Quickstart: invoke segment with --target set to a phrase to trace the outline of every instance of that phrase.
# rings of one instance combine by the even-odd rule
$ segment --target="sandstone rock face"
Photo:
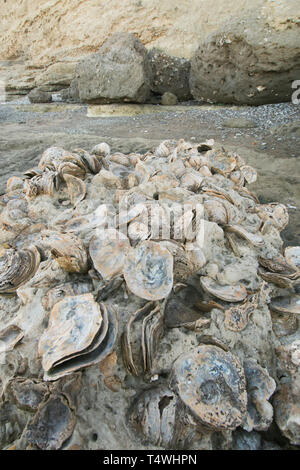
[[[190,81],[191,91],[195,99],[199,100],[203,99],[210,102],[245,104],[255,105],[288,101],[292,100],[292,82],[300,77],[300,58],[299,25],[291,25],[290,29],[276,31],[269,27],[265,19],[258,20],[255,16],[244,21],[239,20],[219,29],[200,44],[191,61],[191,70]]]
[[[139,39],[132,34],[122,33],[117,33],[105,42],[98,52],[88,57],[78,64],[76,68],[76,76],[78,87],[79,97],[82,102],[100,103],[123,102],[132,102],[141,103],[145,102],[150,93],[150,73],[147,51]]]
[[[149,52],[149,58],[152,74],[152,79],[151,90],[154,92],[162,95],[167,92],[174,94],[181,101],[190,99],[191,95],[189,85],[190,65],[190,61],[186,59],[167,55],[167,54],[157,49],[154,49]]]
[[[53,64],[66,64],[79,61],[90,54],[96,52],[111,35],[117,32],[134,33],[148,49],[158,48],[173,56],[189,58],[193,55],[199,44],[211,34],[219,30],[222,25],[233,24],[236,19],[243,19],[247,28],[250,7],[257,17],[264,15],[267,25],[274,31],[287,31],[300,22],[299,0],[250,0],[214,0],[213,5],[207,0],[174,0],[170,6],[170,0],[153,0],[149,2],[142,0],[105,0],[98,0],[63,2],[55,0],[31,0],[15,1],[0,0],[1,17],[0,32],[1,36],[0,55],[2,61],[11,61],[9,66],[0,66],[0,80],[6,81],[6,88],[10,94],[26,93],[39,84],[35,82],[35,78],[40,78],[45,70],[52,71]]]
[[[31,103],[48,103],[52,101],[52,97],[51,93],[46,92],[38,88],[34,88],[28,95],[29,99]]]

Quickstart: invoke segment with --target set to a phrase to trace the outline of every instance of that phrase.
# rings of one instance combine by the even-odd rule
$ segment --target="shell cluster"
[[[134,442],[166,448],[229,448],[241,432],[268,431],[275,420],[281,434],[283,446],[300,446],[299,407],[300,368],[300,247],[284,247],[280,234],[288,223],[288,209],[281,203],[262,204],[248,186],[256,181],[257,173],[239,154],[224,149],[211,140],[201,143],[167,140],[146,154],[113,152],[108,144],[101,143],[88,152],[79,148],[70,152],[53,146],[42,154],[38,167],[26,171],[23,177],[11,177],[7,183],[7,192],[0,199],[0,443],[2,448],[60,449],[76,435],[76,415],[82,411],[82,384],[94,367],[105,377],[103,386],[123,397],[128,388],[135,390],[124,409],[118,410]],[[11,415],[15,428],[2,427],[3,417]],[[110,372],[110,361],[118,365],[119,377]],[[101,405],[101,390],[96,399]]]

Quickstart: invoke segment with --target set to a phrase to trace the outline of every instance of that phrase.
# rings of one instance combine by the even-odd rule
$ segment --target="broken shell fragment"
[[[98,230],[96,235],[91,240],[89,250],[95,269],[99,272],[104,280],[107,280],[117,276],[122,273],[127,253],[130,247],[129,239],[123,233],[113,229],[107,229],[105,230]]]
[[[284,252],[285,258],[288,264],[295,268],[295,269],[300,270],[300,246],[293,246],[291,247],[287,247]]]
[[[221,285],[212,279],[211,278],[202,276],[200,279],[200,283],[204,290],[209,293],[218,298],[227,302],[240,302],[244,300],[247,295],[247,291],[245,286],[241,284],[230,286],[232,285],[225,286]]]
[[[237,358],[229,352],[224,351],[217,346],[203,345],[195,349],[178,357],[173,365],[170,382],[172,388],[177,394],[193,415],[197,419],[203,424],[215,430],[232,430],[237,428],[242,423],[246,413],[247,398],[246,389],[246,382],[243,369]]]
[[[137,296],[149,300],[157,300],[165,298],[171,291],[173,284],[173,258],[171,254],[167,249],[160,246],[160,244],[152,241],[143,241],[135,248],[130,248],[127,255],[124,266],[124,278],[129,289]]]

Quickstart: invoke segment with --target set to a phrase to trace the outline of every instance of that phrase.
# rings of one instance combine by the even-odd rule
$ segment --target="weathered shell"
[[[13,191],[17,189],[23,189],[24,183],[23,179],[19,177],[13,176],[7,180],[6,189],[6,191],[7,193],[11,191]]]
[[[257,179],[257,174],[256,170],[253,167],[246,165],[240,167],[240,171],[242,175],[249,184],[254,183]]]
[[[272,225],[280,231],[282,231],[287,225],[289,221],[289,216],[288,211],[285,205],[276,203],[272,203],[268,204],[264,204],[258,205],[255,210],[264,222],[263,226],[261,229],[262,233],[264,233],[267,226],[270,224]]]
[[[53,198],[55,184],[57,173],[56,171],[47,170],[40,175],[32,177],[31,179],[26,179],[24,183],[24,187],[25,191],[27,197],[34,197],[42,194],[49,195]]]
[[[242,366],[234,355],[215,346],[203,345],[178,357],[174,363],[171,374],[171,386],[194,416],[203,424],[216,430],[223,430],[236,429],[242,423],[246,413],[247,398],[246,391],[246,382]]]
[[[299,427],[300,415],[299,411],[300,407],[299,390],[299,376],[298,374],[285,383],[281,383],[273,398],[275,421],[281,432],[290,442],[293,445],[300,446],[300,432]]]
[[[295,269],[300,270],[300,246],[291,246],[293,247],[289,247],[285,248],[284,255],[287,262],[288,263],[293,267],[295,267]]]
[[[205,201],[204,200],[204,204],[205,216],[206,214],[208,220],[212,222],[218,223],[220,225],[224,225],[228,224],[228,214],[225,206],[221,200],[213,199],[209,199]]]
[[[112,229],[98,230],[96,235],[91,240],[89,250],[95,269],[99,272],[104,280],[110,279],[122,273],[127,253],[130,247],[129,239],[123,233],[111,228]]]
[[[77,164],[72,161],[62,161],[57,167],[57,171],[61,178],[65,180],[65,176],[67,175],[71,175],[80,179],[82,179],[85,177],[86,173],[85,169],[84,169]]]
[[[29,248],[25,248],[22,250],[18,250],[8,249],[0,258],[0,268],[1,272],[0,277],[0,293],[10,293],[14,292],[22,285],[34,276],[40,264],[40,254],[36,247],[30,246]]]
[[[44,248],[49,249],[52,255],[57,261],[62,268],[68,272],[75,272],[82,273],[86,272],[88,268],[87,253],[82,241],[72,234],[63,234],[59,232],[50,230],[45,230],[41,232],[41,243]]]
[[[69,197],[73,205],[77,204],[85,198],[86,194],[86,186],[85,182],[75,176],[74,176],[70,174],[64,174],[64,179],[67,185],[68,193],[69,193]]]
[[[246,240],[253,245],[259,247],[263,246],[265,242],[264,243],[264,238],[259,234],[255,234],[248,231],[243,227],[239,225],[226,225],[225,228],[226,230],[235,234]]]
[[[199,188],[203,180],[203,177],[196,171],[192,169],[189,169],[185,171],[185,173],[181,176],[180,183],[181,187],[185,188],[196,193]]]
[[[175,446],[177,448],[178,443],[175,443],[176,428],[178,424],[176,411],[179,404],[177,396],[166,387],[154,388],[143,393],[136,399],[129,411],[129,423],[142,437],[147,442],[149,442],[156,446],[171,447]],[[182,426],[180,426],[181,432],[183,431]]]
[[[295,295],[287,296],[278,296],[280,297],[273,298],[269,306],[271,310],[277,313],[287,314],[291,314],[300,315],[300,295],[293,294]]]
[[[294,281],[293,281],[288,277],[280,273],[269,272],[265,269],[260,267],[258,270],[258,274],[266,281],[270,283],[271,282],[278,286],[282,288],[288,288],[292,289],[294,285]]]
[[[250,316],[254,311],[257,307],[258,303],[258,296],[254,295],[246,300],[240,305],[231,307],[225,311],[225,317],[224,324],[226,328],[232,331],[242,331],[247,327]]]
[[[229,285],[225,286],[221,285],[212,279],[211,278],[202,276],[200,279],[200,283],[204,290],[216,297],[227,302],[240,302],[244,300],[247,295],[247,291],[244,285],[240,284],[234,285]]]
[[[277,337],[282,337],[294,334],[298,330],[298,326],[299,322],[297,316],[297,315],[289,313],[277,313],[271,310],[272,326],[273,330]]]
[[[25,378],[26,377],[18,377],[11,379],[5,390],[5,394],[6,398],[15,403],[21,409],[28,411],[36,411],[38,407],[45,399],[49,392],[47,384],[38,380]]]
[[[48,311],[52,309],[55,304],[62,299],[67,296],[72,296],[89,293],[93,290],[93,285],[91,281],[87,280],[88,281],[76,282],[71,282],[59,285],[49,290],[46,295],[42,299],[42,304],[44,309]]]
[[[220,152],[216,153],[212,153],[209,158],[210,158],[211,170],[212,170],[225,176],[230,173],[235,169],[236,165],[236,160],[234,156],[232,155],[227,155],[227,154],[223,152]]]
[[[170,148],[163,142],[156,148],[155,153],[155,155],[160,158],[168,157],[170,154]]]
[[[159,341],[163,333],[163,318],[159,306],[155,306],[154,302],[148,302],[146,305],[133,314],[131,316],[125,328],[121,338],[121,343],[123,362],[128,373],[138,376],[141,370],[145,373],[151,372],[153,360]],[[140,356],[140,349],[138,349],[138,354],[134,354],[133,347],[134,341],[133,336],[138,336],[137,337],[142,351],[142,359]],[[133,330],[137,328],[137,331],[135,335]]]
[[[73,373],[78,370],[101,362],[113,349],[118,333],[118,322],[115,314],[112,308],[108,308],[103,304],[99,304],[102,312],[103,320],[102,325],[92,344],[80,354],[74,354],[64,360],[59,361],[53,368],[48,371],[45,371],[44,376],[44,380],[48,381],[52,381],[62,377]]]
[[[295,268],[294,268],[286,261],[284,257],[280,256],[276,257],[274,257],[271,259],[261,257],[257,257],[260,264],[261,265],[266,269],[272,272],[279,273],[286,276],[287,277],[292,277],[295,273]]]
[[[243,363],[247,386],[248,403],[247,406],[247,415],[242,427],[249,432],[254,429],[258,431],[266,431],[272,423],[273,417],[273,407],[268,401],[275,391],[276,389],[276,382],[269,374],[267,370],[263,368],[253,359],[247,359]]]
[[[8,351],[12,350],[16,344],[20,342],[24,336],[24,333],[22,329],[15,325],[11,325],[6,328],[0,331],[0,358],[2,354],[2,353],[6,353]]]
[[[173,257],[167,249],[160,246],[160,244],[150,241],[143,241],[135,248],[131,248],[128,252],[124,266],[124,278],[129,289],[137,296],[149,300],[158,300],[167,297],[172,288],[173,282]]]
[[[69,155],[69,152],[61,148],[57,147],[50,147],[44,151],[39,162],[38,167],[39,169],[44,170],[47,168],[53,169],[54,170],[61,161],[64,156]]]
[[[68,402],[61,394],[50,396],[48,400],[40,405],[36,414],[32,421],[28,425],[26,433],[26,437],[29,443],[36,445],[39,449],[46,450],[55,450],[60,449],[62,445],[72,434],[75,426],[76,420],[75,414],[70,408]]]
[[[98,156],[102,156],[107,157],[110,153],[110,147],[107,143],[103,142],[103,143],[98,144],[92,148],[91,153],[96,155]]]
[[[101,169],[101,161],[95,156],[97,155],[90,155],[89,153],[82,149],[74,149],[74,152],[78,154],[80,157],[84,165],[86,170],[92,172],[90,173],[97,174]]]
[[[102,321],[102,316],[100,307],[91,294],[83,294],[78,296],[68,297],[55,304],[50,314],[48,327],[45,331],[40,339],[38,348],[39,354],[42,358],[42,363],[44,371],[49,371],[56,363],[65,358],[82,352],[91,345],[100,328]]]

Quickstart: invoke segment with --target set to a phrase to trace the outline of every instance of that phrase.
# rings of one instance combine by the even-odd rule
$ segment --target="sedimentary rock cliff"
[[[75,63],[81,58],[97,50],[109,36],[116,32],[131,32],[138,36],[147,48],[157,47],[172,55],[190,58],[200,43],[210,34],[218,30],[221,26],[241,17],[245,18],[245,26],[249,16],[253,17],[253,11],[259,17],[264,16],[271,29],[280,30],[287,29],[300,22],[300,11],[299,0],[280,1],[264,0],[217,0],[213,2],[206,0],[134,0],[63,0],[0,0],[1,21],[0,28],[1,41],[0,50],[0,58],[1,62],[0,79],[5,80],[7,88],[13,92],[25,92],[36,86],[46,84],[50,86],[59,83],[64,86],[69,83],[74,71]]]

